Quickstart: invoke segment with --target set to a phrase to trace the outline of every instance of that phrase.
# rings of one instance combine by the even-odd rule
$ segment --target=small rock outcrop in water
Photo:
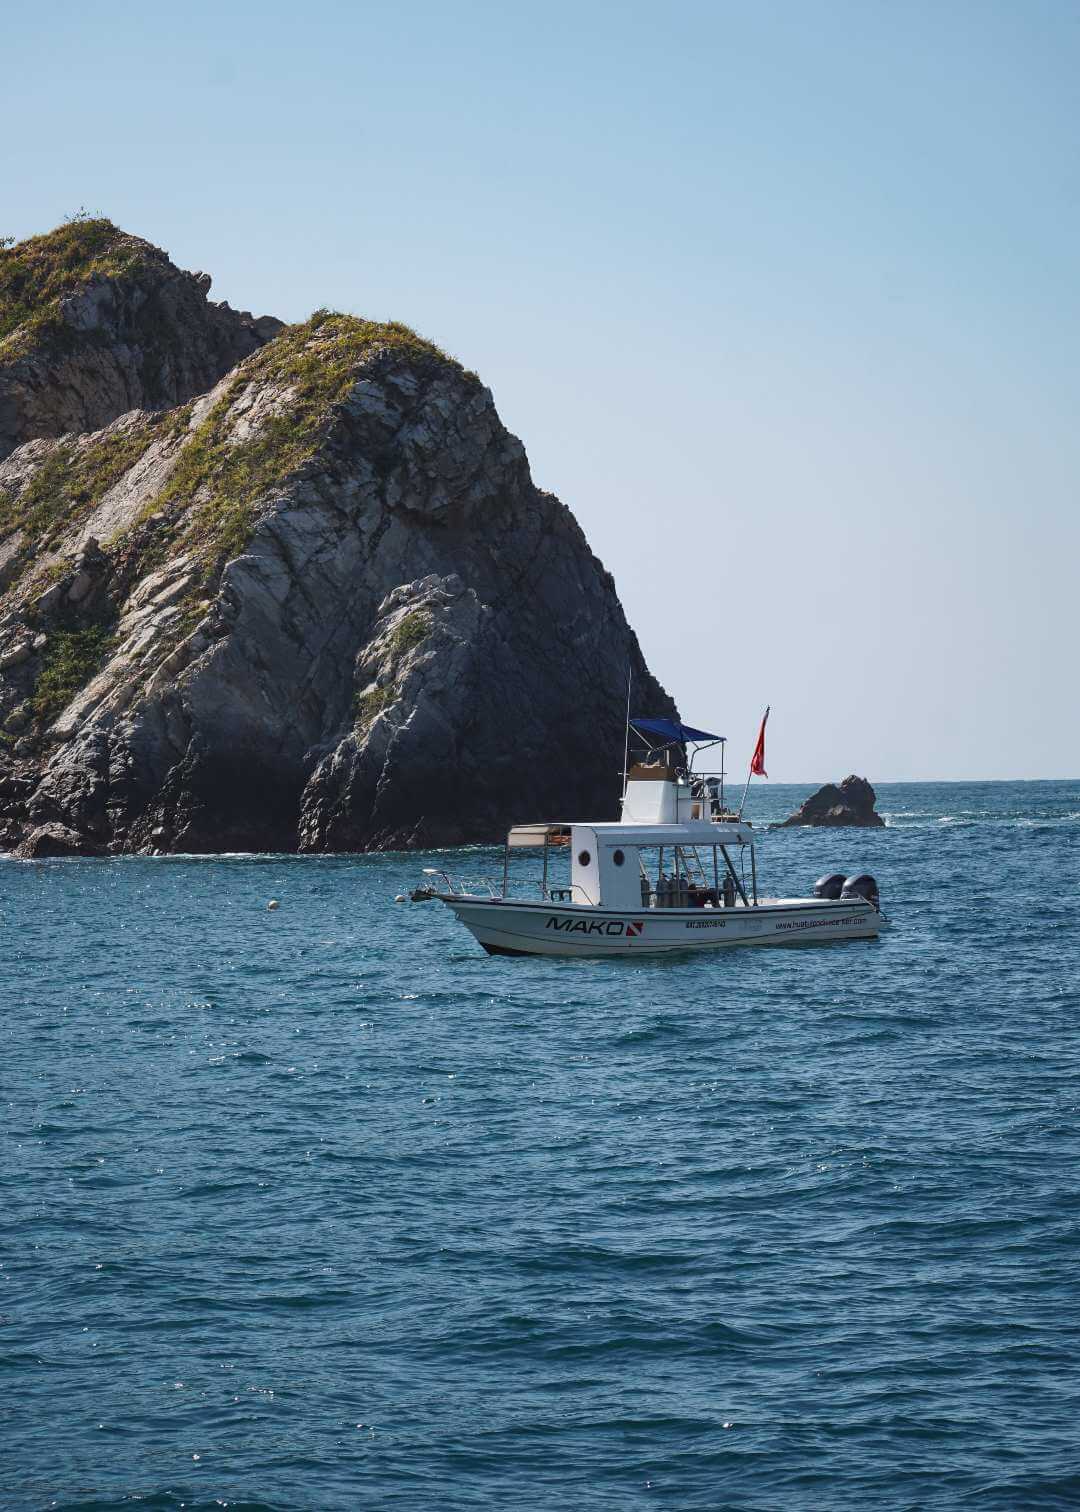
[[[53,823],[41,826],[27,834],[13,853],[21,859],[38,859],[80,856],[100,856],[105,853],[102,847],[62,825]]]
[[[533,485],[522,445],[501,426],[491,395],[477,377],[405,327],[321,312],[260,344],[258,331],[235,327],[249,354],[222,374],[197,340],[178,335],[170,372],[187,374],[175,397],[205,378],[208,391],[169,410],[160,386],[117,415],[110,399],[77,415],[47,403],[48,369],[41,368],[38,407],[19,410],[25,440],[0,465],[0,846],[34,854],[81,851],[348,850],[494,839],[511,819],[614,814],[622,756],[626,670],[649,711],[674,715],[674,705],[648,672],[613,587],[566,506]],[[127,360],[100,328],[90,350],[70,349],[64,387],[83,393]],[[24,253],[0,250],[0,289],[8,260]],[[108,268],[92,287],[111,290]]]
[[[779,826],[862,827],[884,827],[884,820],[875,811],[876,794],[867,779],[852,775],[845,778],[839,785],[827,784],[806,800],[799,810]]]

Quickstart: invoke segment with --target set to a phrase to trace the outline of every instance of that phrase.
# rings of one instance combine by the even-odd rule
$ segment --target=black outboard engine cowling
[[[869,874],[860,874],[848,878],[844,883],[840,897],[845,898],[864,898],[873,904],[876,909],[879,905],[879,891],[875,878]]]
[[[834,900],[841,898],[846,879],[843,873],[835,873],[823,876],[816,881],[813,887],[813,897]]]

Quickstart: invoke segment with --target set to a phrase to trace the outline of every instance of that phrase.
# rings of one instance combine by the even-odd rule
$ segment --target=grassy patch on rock
[[[103,218],[78,218],[49,232],[0,250],[0,353],[19,334],[26,338],[63,324],[58,309],[60,298],[77,290],[96,275],[116,278],[139,264],[145,257],[143,245]]]
[[[385,324],[320,310],[304,323],[286,329],[246,360],[187,444],[164,490],[146,506],[145,515],[194,503],[182,537],[201,550],[211,574],[246,548],[257,522],[257,503],[289,480],[313,457],[331,425],[335,408],[349,395],[359,363],[379,350],[442,363],[453,362],[442,351],[400,323]],[[280,406],[250,435],[236,441],[237,403],[247,391],[270,388],[281,396]]]
[[[291,483],[320,449],[366,363],[382,355],[428,368],[449,365],[461,373],[459,364],[403,324],[375,322],[321,310],[304,323],[285,329],[236,368],[199,424],[191,431],[192,403],[164,415],[149,416],[84,446],[66,440],[54,448],[19,494],[0,494],[0,537],[20,527],[26,535],[21,572],[91,514],[108,488],[118,481],[154,440],[180,443],[174,466],[163,486],[104,547],[120,561],[125,578],[133,580],[170,555],[188,553],[198,571],[180,606],[177,626],[194,626],[204,612],[226,563],[245,552],[268,502]],[[393,649],[407,652],[431,631],[431,615],[419,610],[407,616],[394,630]],[[392,689],[358,698],[356,719],[369,721],[394,700]],[[89,666],[95,642],[72,642],[61,659],[74,677],[74,665]],[[63,680],[58,669],[43,675],[42,707],[53,707]],[[96,222],[82,222],[64,231],[84,232]],[[100,243],[102,258],[109,256],[107,239]],[[163,643],[176,639],[172,626]]]
[[[31,703],[34,718],[40,726],[51,722],[100,669],[112,647],[113,639],[108,629],[100,625],[84,629],[55,631],[52,635],[46,648]]]
[[[378,715],[387,709],[394,702],[396,695],[394,688],[388,685],[358,692],[354,700],[354,713],[355,723],[360,726],[370,725]]]
[[[162,421],[156,415],[83,445],[63,440],[52,449],[20,492],[0,492],[0,540],[20,529],[24,535],[17,556],[8,568],[6,589],[0,595],[0,603],[13,601],[28,582],[41,591],[71,570],[71,560],[59,560],[34,570],[35,562],[50,551],[58,549],[64,536],[88,520],[103,498],[145,452]]]
[[[26,536],[26,549],[37,552],[49,545],[51,538],[89,516],[108,490],[132,467],[149,445],[156,421],[156,416],[146,422],[115,431],[88,445],[81,446],[65,440],[52,449],[19,494],[0,492],[0,538],[21,528]]]
[[[219,399],[186,441],[165,487],[148,501],[126,535],[157,515],[174,521],[157,545],[159,552],[172,541],[196,547],[205,564],[206,583],[246,548],[257,522],[259,503],[287,482],[315,455],[332,422],[335,409],[348,395],[361,362],[380,351],[460,367],[441,350],[402,324],[375,322],[322,310],[303,323],[286,329],[238,367]],[[84,447],[66,441],[53,449],[21,494],[0,493],[0,537],[21,527],[27,535],[27,551],[41,551],[54,534],[88,516],[104,494],[142,454],[156,434],[177,439],[191,421],[190,403],[164,417],[154,416]],[[247,436],[235,437],[242,414],[237,407],[244,396],[269,389],[279,400],[274,408]],[[111,223],[86,221],[50,234],[87,233]],[[25,243],[0,256],[9,257],[31,243]]]
[[[432,626],[432,617],[429,611],[416,610],[405,615],[389,636],[389,645],[394,653],[403,654],[417,647],[427,638]]]

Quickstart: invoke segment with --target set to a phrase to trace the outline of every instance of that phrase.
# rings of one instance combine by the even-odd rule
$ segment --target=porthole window
[[[582,850],[577,856],[578,864],[582,867],[588,867],[591,862],[591,853],[587,850]]]
[[[614,849],[612,856],[612,861],[615,866],[621,866],[624,864],[625,858],[624,852],[620,849]]]

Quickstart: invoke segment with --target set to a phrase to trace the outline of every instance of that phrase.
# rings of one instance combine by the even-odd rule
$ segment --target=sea
[[[0,1507],[25,1509],[471,1509],[1078,1508],[1080,1497],[1080,780],[1055,782],[880,785],[884,830],[768,830],[812,789],[754,784],[763,891],[804,895],[825,871],[872,871],[892,927],[880,940],[631,960],[488,959],[440,904],[395,903],[428,864],[474,875],[500,870],[498,850],[335,857],[235,856],[0,862]]]

